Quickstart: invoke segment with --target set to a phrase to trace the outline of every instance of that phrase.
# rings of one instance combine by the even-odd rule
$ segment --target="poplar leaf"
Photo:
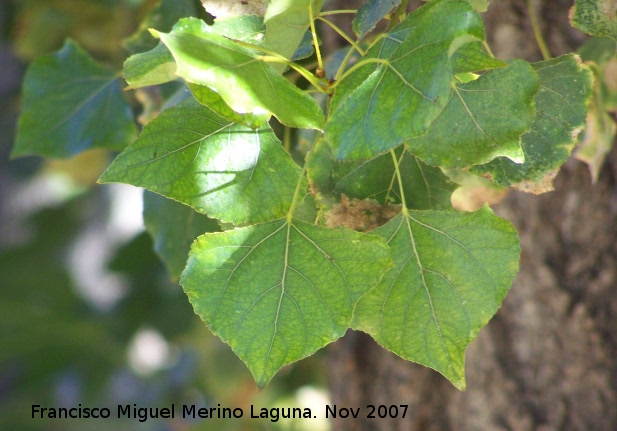
[[[291,127],[321,129],[324,121],[323,111],[312,97],[295,86],[269,66],[253,51],[242,47],[233,41],[216,33],[202,21],[195,19],[182,19],[169,34],[157,33],[174,57],[177,65],[177,74],[188,82],[205,86],[218,93],[231,109],[241,114],[265,115],[272,114],[282,123]]]
[[[534,97],[538,88],[538,78],[532,67],[525,61],[515,61],[508,67],[489,71],[469,83],[453,85],[453,93],[445,109],[433,123],[426,135],[410,140],[406,144],[409,151],[429,164],[450,168],[463,167],[488,162],[499,156],[504,156],[518,163],[524,162],[524,155],[520,145],[520,136],[530,128],[534,113]],[[502,114],[508,112],[507,116]]]
[[[344,335],[349,326],[353,306],[357,298],[378,282],[381,274],[392,266],[388,249],[381,238],[343,229],[328,229],[297,221],[278,220],[267,223],[199,237],[192,246],[188,263],[180,281],[195,310],[215,334],[231,346],[235,353],[247,364],[259,386],[263,387],[282,366],[310,355],[322,347]]]
[[[481,18],[473,11],[469,3],[463,0],[434,0],[415,11],[390,32],[359,61],[356,67],[336,88],[331,104],[330,113],[325,129],[325,138],[332,147],[335,159],[367,159],[396,147],[406,140],[424,134],[447,104],[450,96],[453,73],[451,57],[462,46],[470,42],[484,39],[484,29]]]
[[[578,132],[585,123],[588,102],[592,93],[592,75],[588,68],[581,63],[577,56],[570,54],[553,59],[532,64],[540,79],[540,86],[535,98],[536,111],[530,130],[522,135],[522,148],[525,154],[525,162],[519,165],[508,159],[500,157],[486,164],[471,167],[469,172],[487,177],[497,184],[503,186],[515,186],[524,191],[539,193],[552,190],[552,182],[557,170],[568,158],[576,142]]]
[[[464,368],[465,348],[475,339],[480,328],[486,324],[499,308],[517,272],[520,248],[516,231],[510,223],[494,215],[487,207],[473,213],[450,211],[410,211],[408,216],[401,214],[372,233],[385,239],[391,250],[395,267],[385,275],[378,285],[359,300],[354,312],[352,327],[368,333],[380,344],[405,359],[433,368],[447,378],[459,389],[465,389]]]
[[[16,157],[33,154],[54,158],[69,158],[89,149],[102,148],[113,150],[121,150],[136,137],[136,128],[131,110],[122,93],[116,73],[109,70],[95,61],[73,41],[68,40],[60,50],[52,54],[43,56],[34,61],[27,72],[23,87],[23,108],[19,119],[15,146],[12,152],[12,157]]]
[[[187,99],[176,106],[166,110],[146,126],[138,139],[117,157],[100,179],[99,182],[120,182],[142,187],[186,204],[210,217],[235,224],[253,223],[276,219],[287,213],[300,177],[300,169],[282,147],[280,142],[267,125],[260,129],[254,130],[221,117],[211,110],[192,99]]]
[[[176,74],[177,66],[173,56],[165,44],[161,43],[148,51],[135,54],[128,58],[124,65],[124,73],[126,81],[130,84],[130,88],[136,88],[169,82],[178,78]],[[216,20],[210,30],[229,38],[245,41],[257,45],[264,43],[265,31],[262,18],[254,15],[242,15]],[[163,29],[158,30],[171,30]]]

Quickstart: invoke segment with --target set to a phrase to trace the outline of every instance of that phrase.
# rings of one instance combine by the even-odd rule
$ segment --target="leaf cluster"
[[[485,30],[479,11],[487,9],[484,1],[433,0],[407,15],[404,2],[367,1],[354,17],[355,40],[341,32],[351,46],[324,57],[314,22],[332,25],[319,0],[271,1],[264,16],[217,17],[212,25],[194,17],[182,18],[171,28],[150,29],[154,38],[145,44],[143,30],[128,41],[137,52],[125,62],[124,76],[132,90],[157,91],[163,102],[150,107],[156,114],[135,140],[135,126],[115,74],[95,63],[71,41],[61,50],[34,62],[27,78],[15,155],[36,154],[63,158],[92,147],[122,149],[99,182],[122,182],[146,188],[144,221],[173,277],[178,277],[196,313],[247,364],[259,385],[264,386],[281,367],[305,357],[342,336],[350,328],[365,331],[386,348],[404,358],[431,367],[464,389],[464,350],[500,306],[518,269],[519,245],[515,228],[486,207],[470,213],[453,210],[450,199],[458,178],[477,174],[500,186],[539,192],[550,190],[555,172],[570,154],[585,120],[592,89],[592,73],[573,53],[533,64],[520,60],[504,61],[494,58],[485,41]],[[572,22],[599,23],[602,35],[614,36],[600,14],[587,19],[587,2],[579,2]],[[386,32],[372,31],[383,18],[390,22]],[[171,7],[169,1],[161,0],[160,9]]]

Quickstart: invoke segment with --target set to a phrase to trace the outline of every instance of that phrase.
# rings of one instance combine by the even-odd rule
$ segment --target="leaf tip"
[[[18,144],[16,143],[9,155],[9,160],[14,160],[18,158],[20,158],[26,155],[24,151],[20,149]],[[16,139],[16,142],[19,142],[19,139]]]
[[[155,29],[153,28],[148,29],[149,33],[155,38],[158,39],[162,38],[160,36],[161,33]]]
[[[258,379],[258,378],[254,376],[255,382],[257,386],[260,391],[264,389],[268,384],[271,379],[269,378],[264,378]]]
[[[113,180],[111,180],[107,177],[109,177],[109,166],[99,177],[96,181],[97,184],[107,184],[113,182]]]
[[[462,376],[462,377],[456,380],[450,380],[450,381],[458,390],[463,392],[466,391],[466,381],[464,376]]]

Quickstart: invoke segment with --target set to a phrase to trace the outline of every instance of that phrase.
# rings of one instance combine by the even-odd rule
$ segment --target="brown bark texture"
[[[513,191],[494,210],[517,226],[521,239],[522,251],[520,272],[501,309],[469,348],[466,357],[467,390],[461,393],[434,371],[405,361],[380,347],[366,334],[351,332],[329,348],[327,361],[333,405],[364,408],[368,405],[409,404],[406,419],[338,419],[333,422],[333,430],[459,431],[484,430],[542,431],[617,430],[617,150],[608,156],[597,182],[593,184],[586,165],[574,159],[566,163],[555,180],[555,191],[538,196]],[[531,61],[541,60],[540,53],[534,40],[525,0],[493,0],[485,18],[490,44],[499,58],[521,57]],[[554,56],[575,50],[585,37],[571,28],[566,18],[573,1],[547,0],[534,2],[544,35]],[[350,7],[348,0],[335,7]]]

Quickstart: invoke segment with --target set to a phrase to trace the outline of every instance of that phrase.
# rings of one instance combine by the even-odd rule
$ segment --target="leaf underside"
[[[218,34],[202,21],[195,19],[182,19],[169,34],[159,33],[160,38],[173,55],[177,65],[177,74],[188,82],[208,87],[219,95],[231,109],[241,114],[252,114],[257,116],[274,115],[282,123],[290,127],[318,129],[323,128],[324,116],[322,110],[313,98],[291,83],[258,57],[257,53],[242,47],[235,42]]]

